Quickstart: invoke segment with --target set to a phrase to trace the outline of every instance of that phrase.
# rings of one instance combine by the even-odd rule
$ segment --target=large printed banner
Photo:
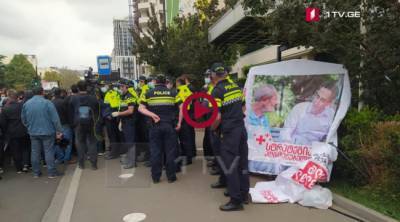
[[[344,117],[350,104],[350,86],[347,71],[341,64],[336,64],[296,59],[267,65],[257,66],[250,69],[245,88],[246,102],[246,126],[248,134],[249,158],[249,170],[256,173],[276,175],[290,167],[297,165],[312,158],[316,159],[320,158],[323,163],[325,154],[317,151],[315,147],[317,143],[332,143],[337,145],[337,129],[340,122]]]

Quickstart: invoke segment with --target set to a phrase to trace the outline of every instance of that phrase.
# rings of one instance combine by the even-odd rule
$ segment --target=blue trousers
[[[65,149],[65,150],[59,146],[57,145],[55,145],[56,158],[59,162],[72,160],[71,159],[71,155],[73,138],[73,133],[71,128],[67,125],[63,125],[62,129],[63,137],[69,141],[69,143]]]
[[[152,169],[151,170],[153,180],[157,180],[160,179],[162,172],[163,160],[164,152],[166,159],[166,174],[168,179],[172,179],[176,178],[176,165],[175,160],[177,152],[176,146],[177,135],[172,123],[165,123],[161,122],[161,123],[156,124],[150,128],[149,133],[150,157]]]
[[[40,164],[41,156],[41,151],[43,148],[47,166],[48,174],[49,175],[54,175],[57,173],[56,166],[54,159],[55,155],[55,150],[54,145],[55,139],[55,135],[47,135],[43,136],[32,136],[30,137],[31,141],[31,149],[32,147],[31,156],[31,160],[33,173],[38,176],[41,175],[41,168]]]

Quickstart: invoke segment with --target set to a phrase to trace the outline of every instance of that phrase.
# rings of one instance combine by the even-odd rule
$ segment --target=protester
[[[31,142],[31,159],[34,178],[37,178],[41,176],[40,158],[42,149],[44,150],[45,158],[47,166],[48,176],[50,178],[54,178],[63,174],[57,172],[57,171],[54,159],[55,153],[54,143],[56,138],[59,139],[62,137],[62,126],[56,109],[52,103],[44,98],[44,91],[42,87],[38,87],[33,90],[34,97],[29,100],[23,105],[22,114],[21,116],[23,124],[27,127]]]
[[[6,92],[8,90],[4,89],[0,92],[1,95],[0,100],[0,108],[2,108],[6,102],[7,101],[7,97]]]
[[[84,165],[86,154],[86,150],[91,166],[91,170],[97,170],[97,142],[95,136],[95,124],[99,117],[99,104],[95,96],[87,94],[87,86],[85,81],[81,81],[77,83],[79,92],[77,96],[77,103],[74,108],[75,112],[74,121],[75,119],[75,140],[78,153],[78,164],[81,169],[84,169]]]
[[[79,91],[77,84],[73,84],[73,86],[72,84],[70,88],[71,90],[71,95],[76,95],[80,92]]]
[[[52,101],[56,109],[59,116],[61,122],[62,128],[63,139],[67,141],[67,144],[65,144],[65,147],[61,147],[60,144],[56,144],[55,148],[56,154],[56,161],[59,163],[66,163],[71,160],[72,144],[73,135],[72,134],[71,125],[69,121],[70,120],[69,116],[71,111],[69,111],[70,107],[66,98],[65,99],[66,93],[63,89],[58,88],[54,90],[54,98]]]
[[[30,145],[29,138],[26,127],[22,123],[21,118],[21,114],[23,105],[22,100],[24,100],[18,97],[22,94],[18,93],[14,90],[8,90],[7,94],[8,98],[8,103],[4,106],[1,114],[0,115],[0,125],[3,130],[2,130],[5,134],[5,138],[8,143],[8,147],[11,151],[16,169],[17,173],[28,172],[28,167],[30,163]],[[0,149],[3,149],[2,146]]]

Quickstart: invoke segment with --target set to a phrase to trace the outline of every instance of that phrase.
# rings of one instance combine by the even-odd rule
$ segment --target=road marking
[[[133,213],[129,214],[123,217],[123,221],[126,222],[138,222],[142,221],[146,219],[146,215],[142,213]]]
[[[133,174],[129,173],[125,173],[127,174],[122,174],[118,177],[121,179],[127,179],[133,177]]]
[[[79,185],[80,179],[82,172],[82,170],[78,167],[76,167],[75,171],[72,178],[71,183],[62,208],[61,212],[58,219],[58,222],[70,222],[72,213],[74,206]]]

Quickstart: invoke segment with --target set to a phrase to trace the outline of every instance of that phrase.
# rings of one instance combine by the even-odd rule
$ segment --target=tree
[[[59,83],[59,87],[64,88],[66,89],[71,87],[72,85],[77,83],[80,79],[79,76],[79,72],[74,70],[71,70],[67,68],[60,68],[62,69],[57,69],[57,71],[49,71],[45,72],[43,79],[44,80],[48,81],[57,82]]]
[[[21,54],[14,56],[10,63],[6,66],[4,78],[6,86],[15,88],[19,90],[25,89],[29,87],[32,81],[35,77],[36,76],[36,72],[34,68],[31,63],[27,60],[25,56]]]
[[[233,7],[237,4],[238,0],[224,0],[225,5],[229,8],[235,8]]]
[[[60,68],[62,69],[58,69],[59,73],[60,78],[61,76],[60,83],[60,87],[67,89],[71,87],[72,85],[77,83],[80,79],[80,75],[78,71],[69,69],[67,68]]]
[[[396,89],[400,88],[400,70],[399,63],[400,53],[400,3],[396,0],[323,0],[316,2],[311,2],[311,6],[320,8],[324,10],[345,11],[361,11],[361,19],[351,18],[321,18],[320,22],[305,23],[305,8],[309,6],[301,1],[283,0],[281,4],[275,5],[275,0],[243,0],[244,9],[249,9],[251,14],[255,15],[266,14],[268,10],[275,9],[264,18],[264,35],[270,40],[270,44],[284,44],[289,47],[304,46],[313,46],[315,55],[322,55],[332,61],[344,64],[349,71],[353,95],[353,105],[357,104],[360,100],[371,106],[375,106],[383,110],[387,113],[392,114],[400,110],[400,91]],[[363,34],[360,29],[360,22],[367,29]],[[359,97],[359,88],[361,84],[363,92]],[[360,2],[364,2],[362,8]]]
[[[148,22],[148,33],[144,32],[139,29],[135,31],[131,30],[131,33],[135,43],[132,48],[134,54],[139,55],[138,59],[140,63],[146,62],[148,64],[154,66],[157,72],[162,70],[160,66],[163,66],[164,58],[167,56],[165,50],[164,46],[166,41],[166,29],[164,25],[157,19],[155,9],[153,4],[151,4],[151,16]]]
[[[46,71],[44,75],[43,80],[51,82],[59,82],[62,78],[60,74],[58,72],[54,71]]]
[[[232,46],[218,47],[208,43],[208,28],[211,20],[216,18],[219,12],[215,9],[218,1],[212,0],[210,5],[202,5],[203,9],[199,11],[204,15],[204,18],[198,14],[190,15],[186,17],[175,18],[174,24],[167,28],[161,25],[155,16],[151,17],[148,26],[149,28],[148,33],[141,32],[141,30],[132,33],[135,43],[133,47],[133,52],[140,55],[140,61],[145,61],[156,68],[156,71],[175,77],[185,73],[191,74],[200,79],[205,70],[214,62],[222,61],[229,65],[233,65],[237,59],[238,46]],[[153,15],[155,14],[153,5],[151,9]]]

